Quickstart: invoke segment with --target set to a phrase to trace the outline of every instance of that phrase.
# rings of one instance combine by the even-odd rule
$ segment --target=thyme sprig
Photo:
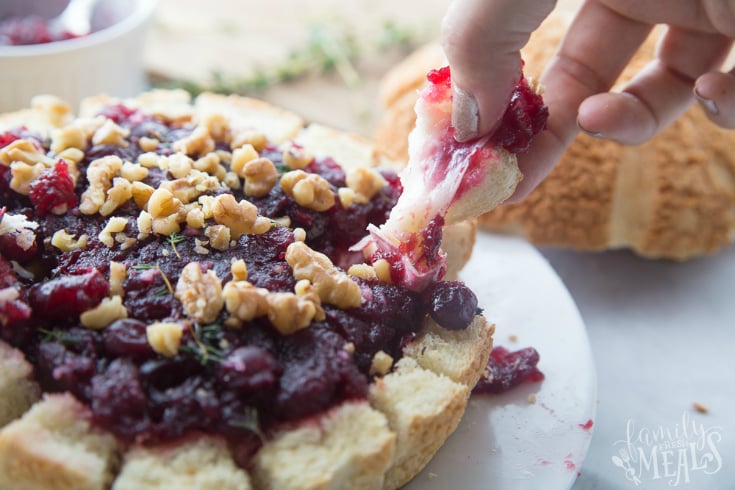
[[[58,330],[50,330],[39,328],[38,331],[44,334],[42,342],[55,342],[59,343],[63,345],[77,345],[81,343],[81,340],[73,337],[67,332]]]
[[[266,67],[262,66],[256,67],[249,76],[240,76],[228,77],[223,72],[215,70],[211,74],[209,80],[201,83],[191,80],[165,80],[157,84],[168,88],[184,88],[195,96],[205,91],[228,94],[232,93],[245,95],[263,91],[275,85],[310,76],[327,74],[333,71],[337,73],[348,88],[356,88],[362,85],[362,79],[356,67],[356,63],[372,54],[385,52],[394,48],[408,52],[418,46],[423,40],[421,35],[414,29],[399,25],[393,21],[388,20],[383,22],[377,35],[367,39],[358,39],[354,33],[358,31],[351,23],[341,19],[329,19],[312,24],[309,30],[308,37],[303,46],[292,50],[281,63]]]
[[[185,236],[177,232],[174,232],[167,236],[167,240],[177,257],[177,258],[182,259],[177,249],[176,245],[186,240]]]
[[[157,262],[155,265],[146,263],[133,265],[131,269],[136,271],[155,270],[159,271],[164,282],[165,286],[158,290],[153,293],[154,295],[159,296],[164,296],[168,291],[168,294],[174,295],[174,290],[172,284],[167,276],[160,266],[160,263]]]
[[[265,441],[265,437],[261,429],[260,424],[259,416],[256,408],[252,407],[246,407],[242,417],[237,419],[232,422],[233,426],[247,430],[258,436],[261,441]]]
[[[201,326],[203,325],[195,323],[191,331],[192,337],[196,346],[183,346],[181,350],[197,357],[200,363],[205,366],[211,361],[216,362],[222,361],[225,356],[223,350],[218,347],[222,328],[218,323]]]

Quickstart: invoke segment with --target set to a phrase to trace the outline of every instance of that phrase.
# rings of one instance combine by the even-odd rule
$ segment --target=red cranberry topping
[[[63,319],[69,317],[77,316],[99,304],[106,295],[109,289],[109,283],[99,271],[95,269],[84,274],[61,276],[33,287],[30,291],[30,303],[34,311],[40,316],[51,319]]]
[[[217,366],[217,377],[219,382],[231,389],[246,394],[254,394],[261,390],[269,390],[274,387],[278,380],[281,370],[277,362],[267,350],[256,346],[245,346],[234,350],[223,360]]]
[[[76,206],[78,202],[78,198],[74,192],[74,182],[69,172],[67,163],[60,159],[53,168],[43,171],[39,177],[30,184],[30,198],[38,213],[42,217],[51,212],[57,207],[65,205],[69,208]],[[67,210],[62,209],[63,213]]]
[[[494,143],[513,153],[522,153],[529,149],[533,137],[545,128],[548,117],[548,108],[544,104],[542,96],[534,92],[530,87],[527,81],[522,75],[511,97],[510,104],[504,114],[500,125],[491,138]]]
[[[539,356],[538,352],[531,347],[512,352],[501,346],[497,346],[492,349],[488,365],[491,375],[486,379],[482,378],[474,389],[472,393],[502,393],[524,382],[538,382],[544,380],[544,375],[537,367]]]
[[[48,20],[37,16],[29,16],[27,17],[15,17],[4,20],[0,23],[0,45],[25,45],[42,44],[81,37],[65,30],[57,31],[52,30]]]
[[[428,299],[429,307],[429,314],[436,323],[445,328],[452,330],[459,330],[467,328],[477,313],[478,300],[475,294],[463,283],[454,281],[443,281],[433,285],[424,293],[424,297]]]
[[[527,80],[522,73],[511,97],[510,102],[503,116],[500,124],[491,137],[492,142],[512,153],[521,153],[527,151],[534,136],[545,128],[548,117],[548,109],[544,104],[542,96],[534,92],[529,85]],[[445,93],[443,89],[451,83],[450,67],[446,66],[437,70],[430,71],[427,76],[428,81],[438,90],[430,90],[428,97],[431,102]]]
[[[15,214],[24,213],[39,224],[34,264],[45,278],[27,290],[19,284],[21,305],[28,301],[32,308],[11,327],[0,326],[0,333],[37,364],[37,378],[44,391],[69,391],[91,408],[94,422],[126,441],[153,442],[171,440],[196,430],[238,438],[238,460],[244,464],[259,444],[256,434],[280,423],[318,414],[343,401],[366,397],[372,358],[379,349],[398,359],[406,342],[416,336],[430,308],[418,294],[396,285],[357,280],[367,301],[359,308],[343,310],[324,304],[326,319],[288,337],[278,333],[266,318],[259,318],[238,329],[223,328],[224,313],[210,325],[194,325],[172,293],[183,267],[192,260],[215,272],[223,284],[231,279],[230,261],[243,258],[248,266],[248,281],[273,291],[293,291],[296,282],[284,254],[294,239],[291,229],[275,225],[264,235],[244,235],[226,251],[211,249],[205,257],[197,253],[195,239],[207,240],[201,229],[184,228],[174,243],[164,237],[149,236],[126,247],[107,247],[97,239],[108,218],[81,215],[75,206],[60,216],[51,212],[57,205],[71,203],[55,196],[77,197],[86,186],[85,167],[94,159],[113,153],[132,161],[142,152],[137,142],[142,136],[159,139],[158,154],[169,154],[173,142],[192,132],[192,125],[178,127],[122,105],[104,108],[104,114],[130,130],[127,148],[98,145],[87,149],[80,168],[76,194],[69,194],[68,170],[59,165],[37,180],[31,199],[9,190],[10,199],[2,202]],[[306,229],[308,246],[326,253],[346,268],[354,259],[347,249],[360,239],[368,223],[383,224],[402,190],[398,177],[392,172],[382,173],[389,183],[367,204],[345,208],[339,203],[323,214],[299,206],[277,186],[265,197],[252,200],[262,215],[274,218],[289,216],[293,225]],[[130,318],[118,320],[99,333],[79,327],[78,314],[98,304],[109,293],[108,275],[110,260],[127,266],[123,299]],[[178,354],[170,359],[155,353],[147,342],[146,327],[154,321],[177,321],[186,328]],[[322,175],[336,190],[345,185],[345,173],[333,160],[317,158],[304,169]],[[86,247],[67,252],[43,245],[60,228],[75,236],[91,236]],[[422,234],[419,249],[425,261],[437,260],[442,224],[437,220]],[[115,214],[128,220],[125,234],[136,237],[139,208],[131,201],[117,209]],[[281,154],[275,146],[260,152],[285,172]],[[168,176],[161,170],[152,168],[144,182],[155,187]],[[13,256],[0,243],[0,253],[5,260]],[[237,200],[245,198],[241,189],[231,191]],[[37,138],[38,145],[48,152],[48,142]],[[343,348],[350,341],[356,347],[352,353]],[[0,307],[0,317],[8,313]]]
[[[126,318],[115,321],[106,328],[103,333],[103,343],[105,351],[109,357],[121,357],[128,356],[135,360],[144,360],[152,358],[156,356],[147,339],[146,330],[146,324],[138,320],[130,318]]]

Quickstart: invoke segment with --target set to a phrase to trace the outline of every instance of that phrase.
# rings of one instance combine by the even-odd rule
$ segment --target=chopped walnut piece
[[[208,255],[210,251],[206,248],[207,247],[205,246],[209,244],[209,240],[205,240],[203,241],[197,238],[195,238],[195,243],[194,252],[195,252],[200,255]]]
[[[297,281],[294,290],[296,295],[313,303],[315,306],[316,311],[314,317],[317,321],[321,321],[325,320],[326,316],[321,304],[321,300],[318,293],[309,280],[304,279]]]
[[[137,219],[137,225],[139,232],[138,239],[143,239],[149,236],[152,232],[153,223],[153,219],[149,212],[142,210]]]
[[[205,235],[209,240],[210,244],[214,249],[222,251],[229,249],[231,240],[231,233],[229,227],[222,225],[210,225],[205,230]]]
[[[228,187],[233,190],[237,190],[241,189],[242,185],[239,176],[235,172],[229,171],[231,172],[227,172],[222,182]]]
[[[175,296],[182,304],[187,314],[196,321],[203,324],[213,323],[224,306],[221,283],[214,271],[209,270],[205,273],[201,270],[201,265],[197,262],[190,262],[183,269],[176,286]]]
[[[326,211],[335,205],[335,196],[331,189],[328,181],[322,177],[316,174],[310,174],[300,170],[296,170],[285,173],[281,179],[281,186],[285,194],[292,198],[300,205],[319,212]]]
[[[288,292],[267,293],[266,298],[268,305],[268,318],[272,325],[283,335],[288,335],[309,326],[313,319],[316,313],[316,306],[312,301]]]
[[[307,236],[306,231],[302,228],[298,227],[293,230],[294,241],[304,242],[305,241]]]
[[[118,156],[111,155],[92,161],[87,168],[86,174],[89,185],[82,195],[79,208],[82,213],[87,215],[91,215],[99,211],[105,202],[107,190],[112,186],[112,180],[120,172],[122,165],[122,161]]]
[[[258,152],[262,151],[267,146],[268,142],[266,135],[261,132],[257,132],[250,129],[238,129],[232,131],[232,135],[230,147],[233,150],[237,149],[249,144]]]
[[[128,317],[128,313],[122,302],[121,296],[114,296],[110,298],[104,298],[99,305],[81,314],[80,319],[81,324],[87,328],[95,330],[103,329],[115,321],[121,319]]]
[[[246,263],[243,259],[239,259],[232,262],[231,267],[231,272],[233,276],[233,280],[240,281],[246,281],[248,278],[248,272]]]
[[[67,162],[69,169],[70,173],[74,179],[75,183],[78,176],[79,172],[77,168],[77,164],[83,160],[86,154],[81,150],[76,148],[68,148],[58,153],[57,156]]]
[[[149,137],[142,137],[138,140],[138,144],[144,152],[155,152],[158,148],[160,143],[158,139]]]
[[[211,152],[199,158],[194,163],[194,169],[204,172],[222,181],[225,177],[227,172],[224,166],[221,165],[219,155],[215,152]]]
[[[302,146],[292,143],[286,145],[282,153],[282,158],[285,164],[292,170],[299,170],[304,168],[312,162],[314,159]]]
[[[222,114],[215,113],[206,115],[201,124],[207,129],[209,135],[217,142],[229,143],[230,134],[229,129],[229,120]]]
[[[278,181],[278,172],[272,161],[266,158],[257,158],[248,162],[243,166],[242,173],[245,179],[245,185],[244,192],[246,196],[255,197],[262,197],[268,194]]]
[[[135,182],[139,182],[146,178],[149,174],[149,170],[141,165],[126,161],[123,164],[120,171],[120,175],[131,183]]]
[[[233,280],[224,285],[223,295],[225,299],[225,307],[230,315],[240,321],[250,321],[258,317],[267,316],[272,325],[282,334],[287,335],[308,326],[321,309],[308,294],[302,295],[285,292],[279,292],[273,293],[263,288],[258,288],[246,281]],[[323,312],[321,314],[323,320]]]
[[[153,192],[148,201],[147,210],[154,219],[159,217],[172,215],[179,212],[183,206],[180,200],[175,197],[169,189],[159,188]]]
[[[165,181],[160,184],[159,189],[164,189],[168,190],[178,199],[183,203],[189,203],[196,199],[204,193],[210,191],[214,191],[220,188],[220,182],[218,178],[201,171],[192,169],[186,177],[168,181]]]
[[[114,261],[110,261],[110,295],[124,296],[123,283],[127,276],[127,266],[122,263]]]
[[[340,202],[343,208],[347,208],[356,203],[364,203],[362,197],[357,194],[354,190],[348,187],[342,187],[338,189],[338,194]]]
[[[355,191],[355,193],[367,202],[373,198],[375,194],[388,184],[385,178],[376,170],[369,168],[360,167],[348,171],[346,175],[346,182],[347,186]]]
[[[112,187],[107,192],[107,197],[103,205],[99,210],[99,214],[103,216],[108,216],[114,212],[119,207],[129,200],[133,196],[131,183],[127,179],[120,177],[114,177],[112,183]]]
[[[183,334],[183,325],[173,322],[156,322],[147,326],[146,332],[148,342],[155,352],[167,357],[173,357],[177,355],[179,350],[180,345]]]
[[[23,139],[19,139],[0,149],[0,162],[7,166],[14,162],[21,162],[30,165],[34,165],[40,163],[48,167],[53,166],[55,162],[40,149],[35,146],[32,142]]]
[[[375,270],[372,266],[362,263],[364,264],[355,264],[350,266],[347,274],[367,280],[373,279],[377,279],[377,275]]]
[[[231,281],[226,283],[223,289],[223,296],[225,300],[225,307],[228,313],[239,320],[248,321],[267,315],[269,306],[266,297],[269,293],[268,289],[258,288],[246,281]]]
[[[698,402],[693,402],[692,406],[696,411],[702,414],[706,414],[710,411],[708,406],[702,403]]]
[[[393,363],[393,357],[381,350],[376,353],[373,357],[371,365],[369,372],[370,375],[375,375],[384,376],[389,373],[392,367]]]
[[[65,127],[53,130],[51,133],[51,141],[50,150],[54,153],[58,154],[64,150],[69,148],[73,148],[83,150],[86,148],[86,136],[83,130],[79,127],[70,125]]]
[[[186,219],[187,226],[193,228],[200,229],[204,227],[205,221],[203,212],[200,207],[196,207],[191,209],[187,212]]]
[[[51,240],[51,245],[64,252],[70,252],[76,250],[85,248],[88,240],[88,235],[83,234],[76,240],[73,235],[69,234],[64,228],[55,232]]]
[[[155,190],[154,188],[142,182],[133,182],[131,186],[131,191],[133,199],[139,209],[143,210],[147,209],[148,202],[151,196]]]
[[[130,130],[119,126],[112,119],[107,119],[103,125],[96,131],[92,137],[92,145],[112,145],[120,147],[127,147],[129,144],[126,138],[130,135]]]
[[[375,271],[377,277],[380,282],[392,283],[391,271],[391,267],[389,262],[385,259],[379,259],[373,263],[373,267]]]
[[[343,309],[358,307],[362,304],[361,292],[358,284],[343,272],[337,269],[326,255],[315,251],[310,248],[303,242],[294,242],[288,246],[285,257],[294,272],[294,276],[297,280],[308,279],[313,285],[323,303],[332,304]]]
[[[216,222],[229,228],[232,240],[237,240],[244,234],[262,234],[270,230],[271,226],[270,220],[258,215],[257,207],[248,201],[242,200],[238,203],[231,194],[223,194],[216,197],[213,204],[213,217]]]
[[[99,240],[109,248],[114,246],[115,241],[112,235],[115,233],[123,232],[127,225],[127,219],[123,217],[111,217],[98,236]]]
[[[29,195],[31,183],[38,178],[47,167],[43,163],[39,163],[31,165],[18,161],[10,164],[11,176],[10,188],[16,192],[23,195]]]
[[[211,137],[206,126],[198,125],[191,134],[184,138],[173,143],[173,147],[174,151],[181,152],[189,156],[204,155],[215,150],[215,142]]]
[[[167,157],[161,156],[154,152],[147,152],[138,156],[137,162],[142,166],[148,168],[162,168],[162,166],[166,160]]]
[[[245,179],[244,167],[247,163],[260,157],[259,154],[251,144],[245,144],[245,145],[234,150],[232,154],[232,158],[230,164],[230,169],[241,177]]]

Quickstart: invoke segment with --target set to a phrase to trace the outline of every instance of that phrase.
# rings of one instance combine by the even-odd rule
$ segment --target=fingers
[[[658,58],[633,78],[620,94],[604,93],[587,98],[579,107],[578,123],[581,128],[590,134],[611,139],[627,144],[639,144],[653,137],[689,107],[693,99],[692,89],[696,78],[702,74],[721,65],[730,48],[731,40],[719,34],[710,34],[672,28],[666,34],[659,45]]]
[[[697,79],[694,91],[695,96],[710,120],[721,127],[729,129],[735,129],[735,71],[728,73],[711,72],[703,75]]]
[[[442,43],[451,68],[454,86],[453,109],[453,124],[456,130],[456,138],[461,142],[490,132],[497,124],[504,112],[520,74],[520,58],[519,51],[527,42],[531,32],[537,28],[554,7],[556,0],[454,0],[443,21],[442,32],[443,36]]]
[[[569,29],[559,51],[541,78],[541,82],[546,88],[544,99],[549,108],[548,128],[536,136],[529,152],[519,156],[519,166],[524,177],[508,202],[517,202],[530,193],[548,174],[579,131],[577,124],[577,108],[587,97],[609,90],[638,47],[650,32],[650,26],[634,21],[619,14],[596,1],[589,0],[583,5]]]

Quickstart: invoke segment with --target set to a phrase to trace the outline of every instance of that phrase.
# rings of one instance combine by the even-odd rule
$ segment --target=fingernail
[[[453,85],[452,116],[452,124],[455,130],[455,140],[462,142],[467,141],[477,136],[479,125],[479,111],[477,102],[473,96],[468,92]]]
[[[709,112],[714,115],[719,114],[719,110],[717,106],[713,100],[705,98],[701,95],[696,87],[693,90],[694,95],[698,102]]]
[[[598,138],[603,138],[605,137],[603,133],[601,132],[596,132],[590,131],[586,129],[580,124],[579,120],[577,120],[577,125],[580,130],[586,134],[593,137]]]

